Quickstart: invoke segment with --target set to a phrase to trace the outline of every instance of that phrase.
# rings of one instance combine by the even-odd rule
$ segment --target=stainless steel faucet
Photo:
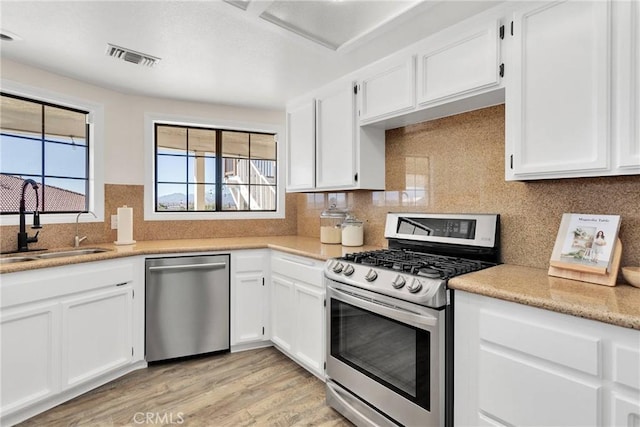
[[[78,228],[79,218],[83,213],[89,213],[95,217],[93,218],[97,218],[97,216],[92,211],[88,211],[86,212],[80,212],[77,214],[76,221],[76,231],[74,241],[74,247],[79,247],[81,242],[87,239],[87,236],[84,236],[80,237],[78,232]]]
[[[39,231],[32,237],[29,237],[26,231],[26,219],[25,217],[26,213],[25,192],[28,186],[32,187],[35,193],[36,199],[36,206],[34,211],[32,229],[41,229],[40,220],[38,209],[39,202],[38,193],[38,185],[33,179],[25,179],[22,188],[21,197],[19,207],[19,217],[18,252],[22,252],[29,251],[28,244],[37,242]]]

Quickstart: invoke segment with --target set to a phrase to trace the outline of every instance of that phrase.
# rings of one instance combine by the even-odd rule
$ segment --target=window
[[[216,212],[249,211],[275,212],[277,208],[277,142],[274,134],[158,123],[154,123],[155,169],[155,212]]]
[[[87,211],[89,207],[90,173],[89,169],[90,149],[88,116],[89,112],[5,93],[0,93],[0,185],[2,189],[0,200],[0,214],[18,214],[24,179],[31,179],[39,183],[39,210],[44,213],[66,213]],[[26,210],[34,210],[36,198],[34,191],[26,191]]]

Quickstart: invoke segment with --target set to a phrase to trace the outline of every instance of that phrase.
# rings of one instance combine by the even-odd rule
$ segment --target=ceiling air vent
[[[106,55],[135,64],[144,66],[153,67],[161,59],[150,55],[138,52],[133,50],[110,44],[108,44],[107,48]]]

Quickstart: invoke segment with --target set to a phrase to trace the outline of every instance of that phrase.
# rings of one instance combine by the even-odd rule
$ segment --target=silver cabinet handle
[[[218,263],[214,263],[192,264],[184,264],[164,266],[152,266],[148,267],[148,271],[160,271],[173,270],[196,269],[216,269],[225,268],[228,263],[220,262]]]

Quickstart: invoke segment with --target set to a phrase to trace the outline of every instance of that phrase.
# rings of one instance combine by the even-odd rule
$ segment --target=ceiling
[[[0,5],[0,29],[16,39],[0,43],[1,57],[125,93],[190,101],[264,108],[282,109],[287,101],[402,48],[439,30],[495,5],[502,1],[460,0],[229,0],[187,1],[181,0],[111,1],[57,1],[1,0]],[[108,43],[161,59],[153,66],[141,66],[105,55]]]

